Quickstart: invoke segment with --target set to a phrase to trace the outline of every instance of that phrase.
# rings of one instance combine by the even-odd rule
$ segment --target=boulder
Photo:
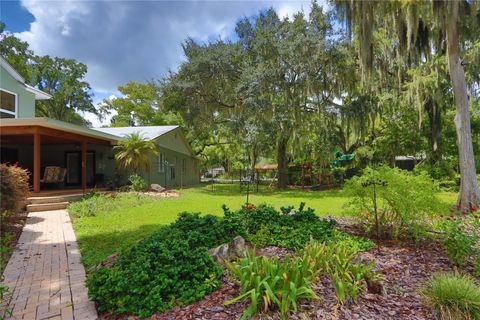
[[[156,192],[162,192],[166,190],[165,188],[158,184],[151,184],[150,187],[150,189]]]
[[[210,255],[214,258],[217,262],[222,263],[226,260],[229,260],[228,251],[229,253],[229,245],[227,244],[223,244],[213,249],[209,250]]]
[[[229,256],[232,257],[243,257],[245,253],[245,239],[240,236],[236,236],[229,244]]]
[[[245,254],[245,239],[240,236],[236,236],[231,242],[227,244],[223,244],[215,248],[209,250],[209,253],[217,262],[222,263],[238,257],[243,257]]]

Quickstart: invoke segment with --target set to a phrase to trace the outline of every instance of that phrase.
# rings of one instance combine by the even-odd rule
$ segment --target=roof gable
[[[34,94],[36,100],[47,100],[52,98],[53,97],[49,94],[38,89],[27,84],[26,85],[25,79],[6,61],[1,55],[0,57],[0,64],[3,69],[14,79],[25,87],[25,90]]]
[[[176,126],[149,126],[127,127],[92,128],[95,130],[112,135],[118,136],[119,138],[123,138],[133,133],[139,133],[144,139],[153,140],[157,140],[159,146],[168,149],[193,156],[196,156],[192,149],[183,132],[179,126],[175,125]]]
[[[140,126],[136,127],[124,127],[92,128],[95,130],[114,135],[123,138],[129,135],[134,133],[138,133],[145,139],[152,140],[157,138],[179,127],[177,126]]]

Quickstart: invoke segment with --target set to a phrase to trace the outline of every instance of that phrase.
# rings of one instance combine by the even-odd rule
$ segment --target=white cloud
[[[204,42],[218,37],[227,38],[233,34],[237,21],[243,17],[258,14],[259,10],[273,6],[282,18],[291,16],[302,9],[306,15],[310,8],[310,1],[277,1],[273,0],[257,1],[116,1],[55,1],[23,0],[22,4],[35,18],[29,30],[15,34],[29,43],[32,49],[38,54],[72,58],[88,65],[87,80],[91,85],[96,95],[95,102],[99,102],[113,93],[118,96],[117,86],[125,83],[129,80],[146,81],[162,77],[170,69],[174,70],[184,58],[180,44],[189,36]],[[88,116],[89,121],[94,122],[92,117]]]

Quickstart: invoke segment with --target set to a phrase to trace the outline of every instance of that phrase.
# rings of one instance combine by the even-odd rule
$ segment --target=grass
[[[441,320],[459,320],[480,319],[480,289],[472,278],[468,276],[459,274],[446,274],[440,273],[433,276],[422,292],[427,301],[435,310]]]
[[[113,253],[129,247],[140,239],[152,233],[161,226],[173,222],[181,211],[207,213],[220,216],[224,213],[220,207],[224,204],[233,209],[237,209],[246,202],[246,193],[244,189],[241,193],[238,185],[203,185],[181,190],[181,197],[138,202],[135,196],[125,198],[115,199],[115,205],[102,207],[102,213],[95,216],[78,218],[74,218],[74,227],[82,254],[82,260],[87,269],[100,262]],[[348,197],[340,190],[330,190],[311,192],[300,190],[272,190],[266,187],[261,187],[258,192],[253,192],[249,197],[249,202],[256,204],[266,203],[277,208],[288,205],[298,206],[302,201],[306,202],[306,206],[315,209],[319,216],[331,215],[342,216],[344,212],[342,206],[348,201]],[[441,193],[440,198],[447,203],[453,203],[455,199],[455,193]]]

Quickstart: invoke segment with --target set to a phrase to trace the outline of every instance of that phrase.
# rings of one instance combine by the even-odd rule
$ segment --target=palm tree
[[[153,141],[144,139],[140,133],[133,133],[126,135],[125,139],[120,141],[119,144],[113,147],[115,154],[115,159],[119,162],[120,166],[126,169],[131,169],[135,174],[139,173],[140,169],[144,169],[148,172],[151,162],[151,155],[157,155],[159,151],[157,147]]]
[[[393,34],[397,39],[399,55],[407,56],[411,60],[416,58],[417,62],[422,63],[422,56],[428,55],[431,47],[424,44],[431,43],[438,47],[446,45],[446,49],[451,85],[453,90],[456,109],[455,123],[457,135],[461,181],[460,192],[457,203],[463,207],[480,207],[480,193],[477,180],[473,149],[469,107],[468,88],[460,56],[462,47],[464,47],[464,36],[468,34],[466,27],[478,27],[479,21],[479,6],[476,0],[425,1],[407,0],[384,1],[368,0],[359,1],[351,0],[333,0],[342,21],[346,23],[349,30],[353,30],[352,26],[356,27],[355,31],[358,35],[360,64],[364,75],[368,76],[373,69],[373,33],[377,27],[387,25],[394,26],[396,30]]]

